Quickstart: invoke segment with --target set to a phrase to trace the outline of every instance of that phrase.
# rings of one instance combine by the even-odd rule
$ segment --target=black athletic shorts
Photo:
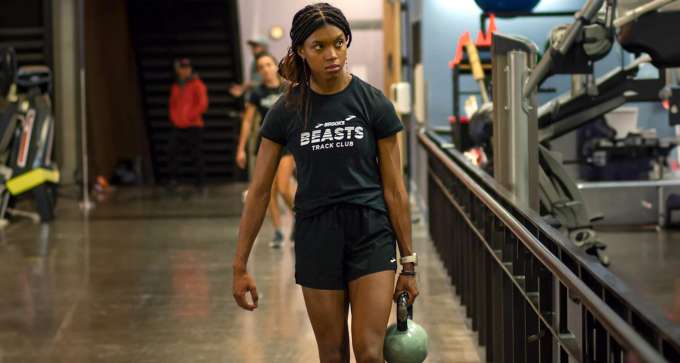
[[[396,239],[388,215],[384,212],[363,206],[350,204],[336,204],[321,212],[305,217],[298,217],[295,222],[295,230],[296,282],[304,287],[327,290],[343,290],[347,288],[347,283],[366,275],[378,272],[391,270],[396,271]]]

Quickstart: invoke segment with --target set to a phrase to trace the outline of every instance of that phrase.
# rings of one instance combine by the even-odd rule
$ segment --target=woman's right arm
[[[257,157],[253,180],[250,185],[240,223],[238,241],[233,263],[233,296],[240,307],[251,311],[257,308],[258,295],[254,281],[247,271],[247,264],[254,242],[263,222],[270,199],[271,188],[278,164],[282,146],[270,140],[263,138]],[[252,303],[247,302],[246,295],[250,291]]]
[[[246,159],[245,146],[250,135],[252,127],[252,121],[254,117],[256,110],[255,106],[251,103],[247,103],[245,109],[244,115],[242,121],[241,130],[237,149],[237,153],[236,160],[238,165],[241,169],[245,169],[246,165],[245,166]]]

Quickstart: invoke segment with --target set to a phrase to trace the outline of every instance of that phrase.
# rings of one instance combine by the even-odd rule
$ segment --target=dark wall
[[[52,68],[52,42],[51,5],[53,0],[0,0],[0,47],[13,47],[16,52],[19,66],[28,65],[46,65]]]
[[[2,0],[0,3],[0,27],[5,28],[30,27],[41,27],[43,24],[44,7],[48,4],[43,0]]]
[[[145,136],[137,78],[136,64],[130,36],[125,1],[85,1],[85,26],[87,97],[87,108],[90,157],[92,168],[92,175],[102,175],[109,178],[116,163],[121,159],[133,159],[144,155],[146,149],[144,145]]]
[[[205,178],[207,183],[218,183],[243,180],[246,174],[236,166],[235,157],[240,125],[240,112],[244,103],[228,94],[229,84],[240,82],[241,68],[241,54],[239,44],[239,18],[235,0],[127,0],[128,12],[139,75],[138,85],[142,100],[147,136],[155,180],[161,183],[171,178],[171,158],[176,156],[169,152],[169,142],[172,128],[168,113],[168,101],[170,88],[175,79],[173,60],[179,57],[190,57],[194,70],[208,88],[209,107],[203,118],[205,122],[202,145],[200,149],[205,161]],[[179,181],[191,181],[196,175],[195,161],[186,153],[177,156]]]

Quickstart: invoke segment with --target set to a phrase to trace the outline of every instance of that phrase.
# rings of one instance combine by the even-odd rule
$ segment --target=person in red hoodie
[[[201,149],[204,124],[203,115],[208,109],[208,98],[206,85],[193,73],[190,60],[186,58],[175,61],[175,69],[177,76],[176,82],[172,85],[169,103],[169,110],[170,120],[173,127],[170,135],[168,148],[169,154],[170,178],[170,187],[176,186],[177,180],[180,154],[183,148],[189,148],[193,163],[197,169],[195,183],[198,188],[202,188],[204,183],[204,161]]]

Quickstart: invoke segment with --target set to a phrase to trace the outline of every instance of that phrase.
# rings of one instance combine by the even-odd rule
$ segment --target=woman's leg
[[[352,342],[357,363],[384,363],[383,352],[383,342],[391,309],[394,290],[395,272],[390,270],[364,276],[349,282],[349,290],[352,312]]]
[[[294,159],[292,155],[286,155],[281,158],[276,177],[277,191],[283,198],[286,204],[291,211],[293,210],[295,189],[293,183],[291,182],[295,165]]]
[[[302,287],[302,290],[308,314],[316,339],[321,363],[347,363],[350,361],[349,345],[349,333],[347,324],[348,304],[347,293],[342,290],[321,290]]]

